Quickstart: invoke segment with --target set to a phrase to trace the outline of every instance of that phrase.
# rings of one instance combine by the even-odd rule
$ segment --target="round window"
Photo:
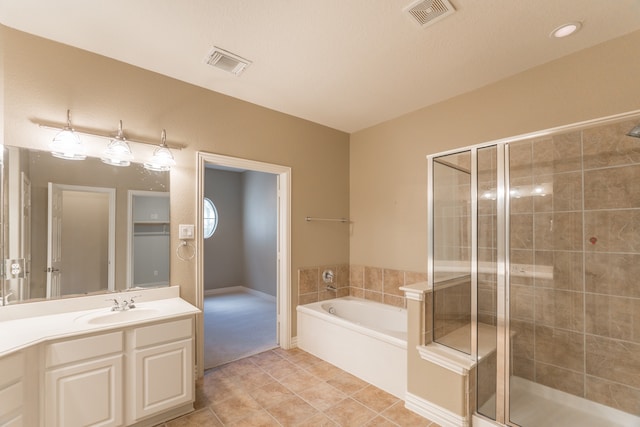
[[[211,237],[214,233],[216,229],[218,221],[218,217],[217,210],[215,206],[212,201],[208,198],[204,198],[203,220],[203,224],[204,238],[206,239]]]

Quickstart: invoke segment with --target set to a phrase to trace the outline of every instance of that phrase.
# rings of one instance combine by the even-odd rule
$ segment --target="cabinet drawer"
[[[0,390],[0,420],[5,417],[11,414],[20,410],[23,404],[23,386],[22,382],[19,382],[7,387]]]
[[[24,356],[22,352],[19,352],[0,359],[0,387],[13,383],[20,379],[24,373]]]
[[[123,331],[108,333],[88,337],[68,340],[47,345],[45,354],[46,366],[48,368],[55,366],[74,362],[106,355],[123,351]]]
[[[133,340],[134,348],[139,348],[166,342],[170,342],[192,337],[192,318],[186,318],[184,319],[161,323],[137,328],[133,330]]]

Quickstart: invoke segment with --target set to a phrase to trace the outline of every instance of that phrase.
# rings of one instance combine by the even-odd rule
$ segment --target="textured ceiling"
[[[426,28],[421,28],[402,11],[412,0],[4,0],[0,0],[0,24],[93,52],[256,104],[348,132],[356,131],[486,85],[535,66],[640,29],[640,0],[450,0],[457,12]],[[205,57],[215,45],[254,62],[239,78],[206,65]],[[582,21],[582,31],[564,39],[552,39],[548,36],[552,29],[568,21]]]

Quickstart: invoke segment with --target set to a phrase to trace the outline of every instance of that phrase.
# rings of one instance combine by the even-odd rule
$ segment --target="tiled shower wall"
[[[512,374],[640,416],[640,153],[640,139],[624,136],[638,121],[627,121],[557,136],[516,143],[511,146],[511,190],[544,188],[544,192],[534,196],[511,197],[511,327],[515,334],[512,347]]]
[[[405,285],[426,281],[426,273],[422,273],[365,266],[360,266],[343,264],[330,266],[306,267],[298,270],[298,282],[299,290],[298,304],[300,305],[349,295],[399,307],[406,307],[406,301],[403,293],[399,288]],[[328,290],[322,279],[322,272],[328,269],[332,270],[335,275],[333,286],[336,287],[336,291]]]

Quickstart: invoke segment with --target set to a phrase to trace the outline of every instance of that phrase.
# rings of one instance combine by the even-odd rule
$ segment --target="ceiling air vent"
[[[238,76],[251,64],[251,61],[245,59],[232,53],[218,47],[214,47],[207,57],[206,62],[207,64]]]
[[[420,0],[407,6],[404,10],[407,13],[423,28],[433,24],[439,20],[455,12],[454,8],[448,0]]]

